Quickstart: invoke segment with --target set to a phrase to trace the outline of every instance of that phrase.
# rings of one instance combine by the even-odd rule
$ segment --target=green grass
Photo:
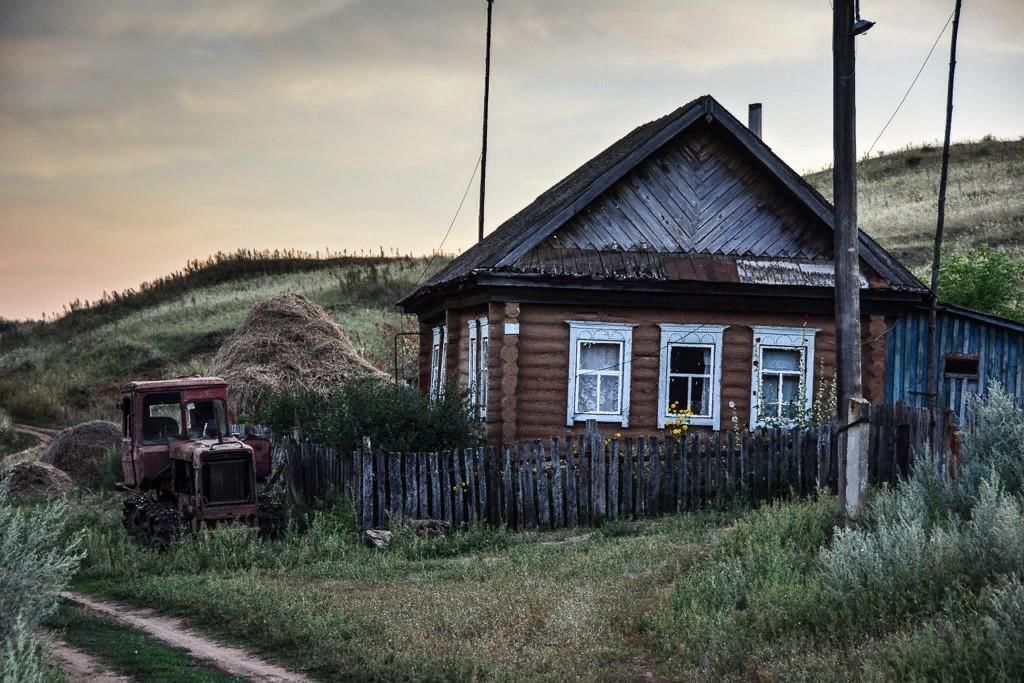
[[[277,542],[262,542],[242,528],[187,538],[162,555],[135,545],[116,524],[114,499],[81,498],[75,522],[90,527],[89,557],[75,584],[78,590],[184,615],[203,630],[246,645],[273,659],[322,679],[393,680],[631,680],[651,671],[662,675],[643,622],[705,548],[739,513],[706,513],[614,526],[611,535],[588,531],[515,534],[501,530],[470,530],[442,540],[425,540],[400,530],[386,552],[375,551],[358,542],[349,506],[318,517],[309,531]]]
[[[55,631],[65,642],[96,657],[112,670],[130,677],[135,680],[157,683],[234,683],[242,680],[222,673],[194,659],[184,650],[170,647],[138,631],[80,608],[64,604],[58,613],[47,622],[47,627]]]
[[[426,260],[406,258],[373,258],[302,262],[298,272],[229,271],[212,278],[203,268],[171,286],[156,286],[89,309],[76,310],[55,322],[18,324],[0,335],[0,405],[17,419],[42,424],[60,425],[113,415],[118,387],[128,380],[205,374],[216,350],[256,303],[284,293],[301,293],[327,309],[350,337],[354,345],[370,362],[391,373],[394,332],[416,328],[393,304],[413,287],[424,271]],[[272,262],[263,260],[252,266],[272,270]],[[412,338],[404,338],[406,358],[414,344]],[[433,261],[432,270],[443,264],[444,258]],[[133,303],[136,297],[144,299],[145,305]]]
[[[1024,139],[1012,141],[984,139],[980,141],[952,145],[951,152],[944,242],[952,251],[965,251],[982,243],[1019,252],[1024,244]],[[917,269],[930,264],[936,223],[938,185],[941,166],[941,146],[920,146],[882,155],[861,162],[858,166],[858,207],[861,227],[908,267]],[[832,172],[827,169],[807,176],[808,180],[829,199],[832,194]]]

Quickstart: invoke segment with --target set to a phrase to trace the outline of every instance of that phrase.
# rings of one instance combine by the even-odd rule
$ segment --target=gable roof
[[[597,155],[542,194],[481,241],[456,258],[400,303],[405,303],[428,291],[460,280],[478,271],[500,271],[514,268],[518,262],[606,191],[668,142],[699,121],[716,122],[771,175],[779,181],[816,217],[829,229],[833,229],[834,213],[832,205],[781,159],[761,140],[708,94],[690,102],[665,116],[638,127]],[[865,233],[860,231],[861,259],[894,288],[915,291],[927,291],[923,284]]]

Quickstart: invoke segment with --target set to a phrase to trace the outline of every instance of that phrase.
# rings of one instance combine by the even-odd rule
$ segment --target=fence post
[[[867,400],[859,398],[851,398],[848,413],[851,419],[845,427],[847,431],[846,437],[845,488],[844,494],[845,506],[844,514],[852,518],[858,517],[863,507],[866,498],[868,474],[867,469],[868,460],[867,456],[870,434],[870,404]]]

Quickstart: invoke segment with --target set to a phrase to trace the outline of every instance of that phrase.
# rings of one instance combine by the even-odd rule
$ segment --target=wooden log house
[[[674,410],[689,409],[688,425],[714,430],[751,427],[786,420],[813,405],[815,395],[835,379],[833,207],[749,129],[708,94],[661,118],[640,126],[564,178],[400,302],[404,310],[417,316],[420,326],[420,385],[434,395],[451,382],[470,392],[492,443],[545,437],[584,430],[587,420],[596,420],[604,431],[647,435],[672,425]],[[926,309],[929,289],[863,231],[860,235],[864,392],[873,403],[897,398],[893,329]],[[920,349],[904,346],[897,352],[917,360]]]

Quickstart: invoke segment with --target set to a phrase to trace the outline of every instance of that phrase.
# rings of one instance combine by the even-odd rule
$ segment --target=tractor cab
[[[239,520],[256,525],[258,504],[257,483],[269,477],[271,465],[270,443],[265,439],[254,437],[237,438],[231,434],[226,381],[215,377],[139,382],[126,383],[121,392],[123,440],[121,461],[125,488],[140,492],[154,492],[157,498],[151,503],[174,509],[180,520],[194,527],[222,520]],[[126,506],[126,524],[130,528],[138,521],[138,500]]]

